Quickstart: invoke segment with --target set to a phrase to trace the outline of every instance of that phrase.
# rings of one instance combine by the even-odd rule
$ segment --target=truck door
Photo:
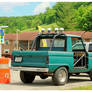
[[[74,53],[74,68],[84,68],[82,69],[87,68],[88,68],[88,62],[87,57],[87,53],[85,49],[85,47],[83,43],[81,38],[75,37],[73,37],[72,40],[72,50]]]

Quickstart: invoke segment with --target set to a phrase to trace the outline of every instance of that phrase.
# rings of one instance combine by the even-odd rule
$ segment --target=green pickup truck
[[[33,42],[32,47],[30,51],[13,51],[12,55],[12,59],[11,68],[12,69],[16,71],[20,71],[20,77],[23,83],[32,83],[36,76],[40,76],[41,79],[45,79],[49,77],[50,75],[52,78],[52,80],[55,85],[63,85],[67,83],[70,76],[71,75],[73,74],[86,73],[88,74],[91,80],[92,80],[92,52],[87,52],[83,43],[83,41],[81,37],[76,35],[72,35],[61,33],[41,33],[40,35],[39,33]],[[43,46],[43,42],[46,42],[47,46]],[[76,45],[77,43],[81,43],[83,45]]]

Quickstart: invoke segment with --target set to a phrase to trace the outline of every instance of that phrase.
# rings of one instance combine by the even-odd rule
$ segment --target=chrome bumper
[[[29,67],[11,67],[12,70],[17,71],[26,71],[39,72],[48,72],[49,69],[47,68],[41,68]]]

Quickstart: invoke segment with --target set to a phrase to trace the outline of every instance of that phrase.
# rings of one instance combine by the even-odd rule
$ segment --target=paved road
[[[33,84],[23,84],[20,79],[19,74],[19,72],[15,71],[11,71],[11,83],[9,84],[0,84],[0,91],[1,89],[8,90],[6,89],[10,90],[14,90],[12,89],[17,90],[57,90],[68,89],[74,87],[81,86],[92,85],[92,81],[90,81],[89,77],[73,77],[75,76],[71,77],[70,78],[70,79],[68,83],[66,85],[62,86],[54,86],[52,82],[51,77],[48,77],[50,78],[43,80],[39,78],[41,77],[37,76]]]

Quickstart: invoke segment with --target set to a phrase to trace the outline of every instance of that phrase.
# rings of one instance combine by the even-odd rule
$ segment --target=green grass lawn
[[[69,90],[92,90],[92,85],[88,85],[90,86],[85,86],[77,87],[70,89],[66,89]]]
[[[53,29],[51,30],[54,31],[54,28],[59,28],[56,23],[51,23],[53,24],[45,25],[47,24],[40,25],[41,27],[47,29],[45,30],[46,32],[48,28],[49,28]],[[20,32],[39,32],[39,31],[35,29],[37,28],[31,28],[29,29],[23,30]]]

